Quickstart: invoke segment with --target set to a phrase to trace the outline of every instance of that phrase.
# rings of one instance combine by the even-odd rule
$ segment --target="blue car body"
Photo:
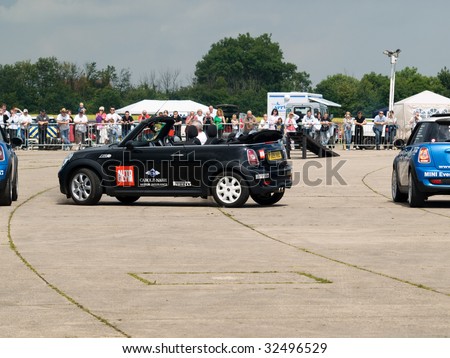
[[[9,143],[5,131],[0,126],[0,206],[11,205],[12,201],[18,200],[18,160],[13,148],[13,145]],[[15,138],[12,142],[16,145],[20,145],[22,140]]]
[[[395,202],[403,202],[407,201],[411,207],[419,207],[423,206],[426,199],[433,195],[450,195],[450,116],[438,116],[418,122],[405,146],[401,146],[399,154],[395,158],[393,163],[392,182],[392,197]]]

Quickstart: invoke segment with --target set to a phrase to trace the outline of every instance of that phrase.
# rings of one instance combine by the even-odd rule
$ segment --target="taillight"
[[[431,161],[430,154],[429,156],[429,151],[427,147],[422,147],[419,152],[418,161],[420,163],[430,163]]]
[[[5,157],[3,150],[3,147],[0,146],[0,161],[2,161],[6,158]]]
[[[249,165],[251,165],[255,166],[259,165],[259,162],[256,151],[252,149],[247,149],[247,157]]]

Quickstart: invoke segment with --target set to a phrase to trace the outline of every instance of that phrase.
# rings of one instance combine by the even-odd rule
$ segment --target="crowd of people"
[[[280,131],[284,134],[301,130],[307,135],[326,146],[336,131],[340,133],[346,150],[350,150],[353,143],[353,149],[365,150],[364,135],[364,128],[367,123],[366,119],[360,110],[353,118],[350,112],[346,112],[342,121],[339,125],[331,120],[329,114],[313,113],[310,109],[301,118],[296,114],[290,111],[284,120],[275,107],[270,114],[264,114],[261,119],[257,119],[250,110],[240,118],[234,114],[227,120],[222,109],[209,106],[205,113],[200,109],[191,112],[185,117],[181,117],[177,110],[170,114],[166,111],[161,112],[156,115],[171,117],[175,120],[174,128],[169,135],[182,138],[182,125],[197,127],[197,137],[202,145],[207,142],[206,130],[208,126],[215,126],[216,137],[220,139],[227,133],[236,136],[247,134],[266,129]],[[41,110],[37,118],[32,118],[26,109],[13,108],[9,112],[5,103],[0,110],[0,125],[7,130],[10,137],[21,137],[23,142],[23,149],[28,147],[30,135],[30,129],[32,125],[37,126],[37,134],[34,133],[40,148],[45,148],[51,141],[48,131],[50,127],[55,128],[55,134],[59,139],[59,143],[64,150],[79,149],[87,143],[104,144],[115,143],[126,136],[136,124],[150,116],[145,110],[135,119],[128,111],[123,115],[119,115],[112,106],[107,113],[102,105],[95,116],[95,121],[89,120],[83,103],[80,103],[75,116],[67,108],[62,108],[55,119],[48,116],[45,110]],[[382,110],[374,118],[372,127],[375,147],[379,151],[382,145],[387,149],[392,149],[397,132],[398,126],[394,112],[389,110],[386,116]],[[409,126],[412,130],[415,125],[421,118],[420,114],[417,110],[409,122]]]

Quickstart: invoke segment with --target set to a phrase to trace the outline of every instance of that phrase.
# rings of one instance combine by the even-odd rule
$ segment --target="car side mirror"
[[[400,149],[404,148],[405,146],[405,142],[404,140],[399,138],[400,139],[396,139],[393,144],[395,148]]]
[[[23,143],[22,139],[18,137],[13,137],[11,140],[11,144],[13,148],[21,146]]]
[[[134,141],[130,140],[126,142],[125,147],[128,149],[126,150],[132,151],[134,148],[133,142]]]

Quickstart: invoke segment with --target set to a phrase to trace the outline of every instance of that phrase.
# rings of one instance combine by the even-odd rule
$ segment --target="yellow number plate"
[[[273,160],[278,160],[282,159],[282,153],[279,151],[272,151],[274,152],[269,152],[268,155],[268,160],[275,161]]]

